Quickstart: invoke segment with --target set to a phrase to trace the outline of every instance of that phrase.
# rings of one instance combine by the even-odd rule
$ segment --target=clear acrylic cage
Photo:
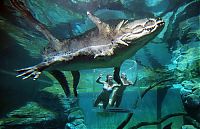
[[[118,87],[115,87],[109,90],[110,91],[105,90],[105,85],[103,84],[98,84],[96,81],[100,74],[102,76],[101,80],[103,83],[107,79],[107,75],[113,75],[114,72],[112,68],[106,69],[94,69],[93,71],[94,75],[93,82],[93,106],[94,111],[99,112],[120,112],[122,113],[133,112],[139,104],[141,100],[140,97],[140,88],[137,84],[137,65],[136,61],[132,60],[127,60],[122,64],[120,72],[120,79],[122,79],[122,76],[126,75],[127,81],[125,81],[131,83],[127,85],[118,84]],[[118,83],[113,80],[114,85]]]

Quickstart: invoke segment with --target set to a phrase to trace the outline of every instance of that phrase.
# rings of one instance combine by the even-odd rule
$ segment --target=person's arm
[[[104,81],[99,80],[102,78],[102,74],[100,74],[96,81],[96,82],[100,84],[104,84]]]
[[[133,82],[132,81],[128,81],[129,86],[130,85],[133,85]]]
[[[122,85],[127,86],[133,85],[132,81],[126,80],[126,84],[124,80],[121,80],[122,84]]]
[[[121,86],[118,84],[113,84],[112,88],[116,88]]]

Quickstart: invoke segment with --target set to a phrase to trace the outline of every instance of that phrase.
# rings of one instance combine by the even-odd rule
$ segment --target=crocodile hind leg
[[[32,79],[35,80],[39,77],[43,70],[44,70],[50,66],[52,64],[49,62],[43,62],[39,64],[31,67],[20,69],[15,71],[19,74],[15,77],[22,77],[23,80],[30,78],[34,78]]]
[[[62,87],[64,91],[66,96],[69,97],[70,95],[70,91],[68,83],[68,81],[67,81],[65,76],[61,71],[57,70],[53,70],[53,71],[48,72],[54,76],[54,78],[56,78]]]
[[[78,96],[77,89],[78,84],[80,79],[80,72],[78,71],[71,71],[73,78],[73,88],[74,96],[77,97]]]

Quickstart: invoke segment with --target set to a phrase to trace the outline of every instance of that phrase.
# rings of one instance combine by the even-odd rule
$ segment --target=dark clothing
[[[112,90],[109,90],[109,91],[105,89],[103,89],[103,90],[99,95],[96,100],[94,104],[94,107],[97,107],[100,102],[103,102],[103,109],[107,109],[106,108],[109,102],[109,98],[112,92]]]
[[[125,90],[127,86],[128,85],[123,85],[119,87],[115,92],[111,102],[111,106],[112,108],[115,104],[115,107],[119,107],[120,106],[123,94],[123,93]]]
[[[114,95],[111,102],[111,106],[112,108],[115,104],[115,107],[119,107],[121,103],[122,97],[123,96],[115,95]]]

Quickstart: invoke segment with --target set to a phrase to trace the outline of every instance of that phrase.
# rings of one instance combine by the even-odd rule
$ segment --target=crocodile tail
[[[54,45],[53,47],[55,48],[53,49],[60,50],[60,48],[61,44],[59,40],[52,35],[48,29],[47,31],[47,29],[44,24],[43,24],[34,17],[22,1],[18,0],[10,0],[11,4],[21,13],[21,15],[29,20],[35,29],[42,33],[47,39],[48,41]]]

